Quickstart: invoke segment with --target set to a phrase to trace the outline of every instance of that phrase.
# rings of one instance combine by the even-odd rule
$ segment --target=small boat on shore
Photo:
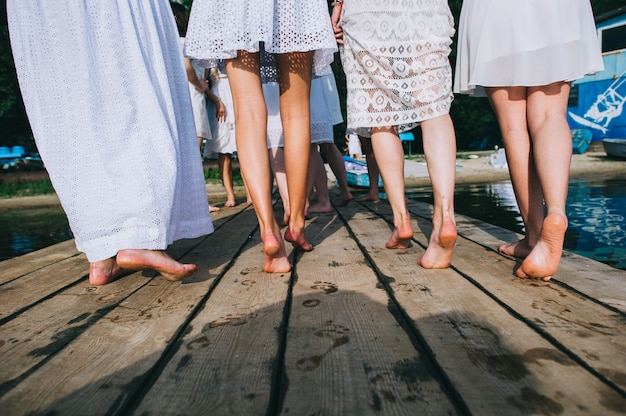
[[[370,185],[369,177],[366,162],[362,160],[355,159],[344,155],[343,157],[346,170],[347,180],[349,186],[356,187],[369,187]],[[379,187],[383,187],[382,180],[379,175]]]
[[[626,159],[626,139],[612,138],[606,138],[602,140],[604,149],[608,156],[618,158]]]

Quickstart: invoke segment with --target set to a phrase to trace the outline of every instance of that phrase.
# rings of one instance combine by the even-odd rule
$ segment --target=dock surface
[[[415,264],[424,252],[431,229],[431,205],[409,203],[415,235],[409,250],[388,250],[383,247],[392,229],[389,203],[351,203],[328,214],[315,216],[307,222],[307,237],[316,247],[311,253],[291,252],[294,269],[290,274],[267,274],[262,271],[263,255],[256,217],[251,207],[224,208],[214,215],[215,232],[207,237],[177,242],[167,251],[179,261],[197,263],[199,271],[181,282],[172,283],[151,272],[138,272],[101,287],[88,285],[88,262],[70,241],[0,263],[0,415],[11,415],[542,415],[626,415],[626,272],[571,253],[565,253],[558,272],[550,282],[517,279],[513,274],[517,261],[497,252],[499,243],[515,241],[516,233],[466,217],[457,216],[459,237],[450,269],[428,271]]]

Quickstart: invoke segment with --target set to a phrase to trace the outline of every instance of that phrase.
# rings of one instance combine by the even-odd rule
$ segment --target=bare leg
[[[533,145],[533,155],[537,173],[543,192],[547,214],[546,218],[542,221],[540,236],[538,241],[516,272],[519,277],[529,277],[547,280],[557,271],[562,253],[564,239],[567,228],[566,205],[572,149],[571,133],[566,118],[567,103],[570,89],[569,83],[559,82],[544,87],[528,87],[528,123]]]
[[[340,191],[340,197],[339,201],[335,202],[336,206],[341,207],[346,206],[353,197],[348,186],[346,170],[343,158],[335,143],[321,143],[320,148],[326,159],[337,180]]]
[[[360,202],[367,201],[373,201],[375,202],[380,201],[380,196],[378,183],[380,172],[372,145],[372,139],[360,136],[359,137],[362,150],[365,155],[370,185],[368,192],[363,196],[355,199]]]
[[[445,268],[450,266],[454,247],[457,239],[456,223],[454,216],[454,191],[456,167],[456,142],[453,124],[449,115],[444,115],[421,122],[423,136],[424,148],[429,175],[433,188],[434,207],[433,220],[433,228],[425,255],[418,261],[423,268]]]
[[[125,249],[119,251],[116,257],[117,264],[124,269],[134,271],[149,269],[157,270],[165,279],[172,281],[178,281],[190,275],[197,270],[196,264],[182,264],[173,259],[163,251],[159,250],[129,249]]]
[[[218,165],[221,179],[227,195],[227,200],[224,205],[226,207],[234,207],[236,204],[236,202],[233,184],[232,159],[232,155],[228,154],[224,154],[220,153],[218,157]]]
[[[317,145],[312,145],[310,156],[309,177],[311,182],[311,186],[315,187],[318,198],[317,204],[309,206],[307,213],[329,213],[333,211],[333,208],[330,201],[327,185],[327,178],[326,173],[321,155],[317,149]]]
[[[100,285],[108,284],[127,271],[120,267],[115,258],[111,258],[104,260],[90,263],[89,280],[90,284],[95,286]]]
[[[281,146],[277,148],[271,148],[268,150],[270,157],[271,165],[282,202],[284,211],[283,226],[288,224],[290,214],[289,199],[286,176],[285,171],[284,150]]]
[[[391,237],[384,246],[390,249],[405,249],[409,247],[410,240],[413,236],[413,232],[410,221],[410,216],[406,207],[406,201],[404,193],[404,152],[400,141],[394,128],[390,127],[372,128],[372,140],[373,150],[379,163],[380,169],[384,182],[389,185],[387,191],[388,198],[393,212],[394,231]]]
[[[305,221],[305,208],[307,197],[307,181],[310,145],[310,90],[313,52],[295,52],[293,53],[275,55],[278,69],[280,93],[280,111],[284,135],[285,164],[287,179],[290,211],[289,224],[285,234],[285,239],[304,251],[310,251],[313,247],[307,240],[304,233]]]
[[[234,110],[236,122],[236,140],[241,169],[259,222],[260,232],[264,247],[265,257],[264,271],[269,272],[285,272],[290,270],[291,266],[288,260],[279,228],[274,216],[271,192],[271,171],[267,148],[266,134],[267,128],[267,112],[261,85],[259,53],[252,54],[245,51],[239,51],[237,58],[226,61],[226,69],[230,82],[234,105]]]
[[[511,180],[520,212],[525,226],[525,236],[522,240],[509,244],[504,244],[499,247],[499,251],[505,254],[522,258],[526,257],[538,241],[544,216],[543,207],[543,195],[535,167],[534,159],[532,155],[532,145],[528,131],[527,118],[527,92],[526,87],[509,87],[507,88],[487,88],[487,93],[498,119],[504,142]]]

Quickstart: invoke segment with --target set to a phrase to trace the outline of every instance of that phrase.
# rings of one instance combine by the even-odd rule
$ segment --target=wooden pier
[[[451,269],[428,271],[415,265],[429,239],[431,207],[426,204],[410,203],[415,233],[411,249],[390,251],[383,247],[391,232],[389,203],[352,203],[334,212],[309,219],[306,234],[315,247],[311,253],[292,252],[293,273],[269,275],[262,272],[263,256],[254,211],[249,207],[225,208],[214,216],[215,232],[203,238],[178,242],[167,251],[180,261],[197,263],[199,271],[183,282],[171,283],[152,273],[139,272],[102,287],[88,285],[88,263],[70,241],[0,263],[0,415],[454,415],[601,415],[626,414],[626,272],[566,252],[557,275],[549,282],[517,279],[513,274],[517,262],[495,251],[500,242],[514,240],[514,233],[467,217],[457,216],[459,236]]]

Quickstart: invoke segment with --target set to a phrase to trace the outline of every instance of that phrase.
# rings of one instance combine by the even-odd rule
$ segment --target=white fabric
[[[37,145],[56,191],[66,212],[79,250],[84,251],[91,263],[114,256],[121,248],[164,249],[176,239],[197,237],[213,231],[210,217],[187,83],[171,7],[166,0],[131,0],[116,2],[61,0],[8,0],[7,5],[11,41],[19,81],[28,115]]]
[[[464,0],[460,17],[454,92],[485,96],[484,86],[540,86],[559,81],[571,81],[602,69],[603,65],[591,7],[588,0]]]
[[[344,44],[341,55],[347,83],[348,128],[363,136],[369,137],[371,127],[397,126],[401,132],[414,128],[421,121],[448,114],[453,97],[451,87],[451,68],[448,58],[454,32],[452,16],[446,0],[344,0],[339,26],[343,28]]]
[[[218,121],[216,117],[215,109],[212,108],[211,118],[213,139],[205,151],[205,156],[211,153],[232,154],[236,153],[235,122],[233,101],[228,78],[223,70],[217,67],[211,68],[212,92],[219,98],[225,106],[226,116],[226,121]]]
[[[351,131],[348,135],[348,153],[350,156],[355,155],[362,155],[362,150],[360,142],[358,135],[352,132]]]
[[[334,75],[331,73],[320,77],[313,78],[311,84],[310,107],[310,132],[312,144],[327,143],[334,143],[333,132],[333,125],[341,123],[343,119],[341,113],[338,94]],[[277,82],[269,82],[262,84],[268,113],[267,142],[268,148],[284,147],[284,138],[279,108],[279,86]]]
[[[196,132],[196,136],[204,139],[210,141],[212,137],[207,110],[207,103],[205,94],[197,90],[192,83],[188,82],[192,106]],[[200,80],[204,79],[204,69],[197,60],[191,60],[191,64],[198,79]],[[181,48],[184,47],[185,38],[180,38]]]
[[[264,42],[266,51],[273,54],[280,53],[314,51],[314,73],[322,74],[333,60],[334,53],[337,49],[330,21],[327,4],[324,0],[195,0],[191,12],[187,35],[185,54],[190,57],[204,59],[210,58],[223,59],[236,58],[238,49],[253,52],[260,52],[260,42]]]

